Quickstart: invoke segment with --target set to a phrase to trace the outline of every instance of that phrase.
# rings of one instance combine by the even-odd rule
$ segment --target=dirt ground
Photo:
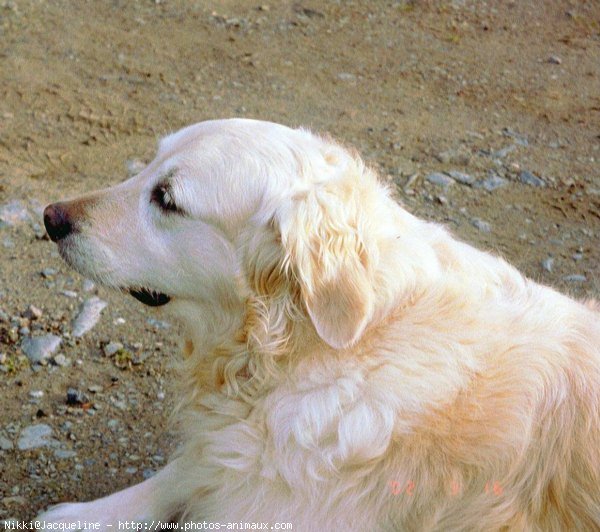
[[[172,401],[174,362],[178,359],[177,326],[126,296],[90,286],[61,262],[52,243],[42,237],[40,209],[49,202],[119,182],[144,161],[152,159],[158,138],[187,124],[215,117],[247,116],[327,131],[355,148],[397,189],[399,201],[417,215],[441,222],[466,241],[503,255],[530,277],[579,297],[599,297],[600,285],[600,4],[596,0],[314,1],[233,1],[119,0],[77,1],[1,0],[0,13],[0,207],[18,199],[27,210],[20,220],[0,223],[0,518],[29,519],[49,504],[66,500],[88,500],[142,480],[164,463],[176,439],[166,424]],[[94,295],[109,303],[95,328],[75,339],[70,324],[82,301]],[[62,337],[61,346],[44,365],[31,365],[21,349],[25,338],[50,333]],[[24,430],[41,423],[53,431],[46,444],[27,451],[19,447]],[[440,172],[460,172],[449,186],[435,184]],[[123,344],[115,353],[105,347],[112,341]],[[79,395],[67,405],[69,387]]]

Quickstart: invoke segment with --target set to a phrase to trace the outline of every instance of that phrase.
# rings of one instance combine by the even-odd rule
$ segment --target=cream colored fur
[[[164,309],[181,318],[187,332],[184,366],[173,388],[181,399],[175,416],[183,442],[166,472],[130,492],[82,505],[61,505],[41,518],[56,521],[96,516],[115,506],[142,519],[222,522],[290,522],[296,531],[373,530],[600,530],[600,316],[593,303],[585,305],[527,279],[505,261],[454,239],[443,227],[418,219],[399,206],[358,157],[329,139],[274,124],[244,120],[206,121],[165,138],[149,168],[125,183],[86,198],[81,232],[59,242],[63,257],[83,273],[114,287],[150,287],[173,297]],[[172,198],[184,214],[164,212],[151,202],[151,191],[165,175],[172,181]]]

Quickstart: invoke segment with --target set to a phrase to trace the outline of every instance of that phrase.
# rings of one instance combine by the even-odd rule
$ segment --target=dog
[[[220,523],[311,531],[356,530],[600,530],[600,315],[596,302],[579,302],[527,279],[502,259],[458,241],[442,226],[419,219],[402,208],[357,154],[325,136],[262,121],[229,119],[202,122],[165,137],[159,144],[156,158],[138,175],[106,190],[45,207],[44,222],[62,257],[77,271],[105,285],[129,292],[144,304],[163,308],[181,321],[185,332],[183,367],[175,388],[180,395],[175,417],[183,442],[166,468],[142,483],[94,502],[60,504],[38,518],[45,523],[96,522],[101,530],[114,530],[119,522],[179,521],[195,527]]]

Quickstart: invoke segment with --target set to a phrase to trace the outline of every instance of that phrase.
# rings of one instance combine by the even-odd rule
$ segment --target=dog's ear
[[[360,193],[353,179],[343,179],[317,184],[309,190],[295,195],[288,206],[279,213],[278,221],[287,269],[298,281],[303,302],[319,336],[332,347],[339,349],[350,346],[358,340],[373,315],[374,297],[372,273],[373,253],[372,244],[366,240],[365,221],[361,218]]]

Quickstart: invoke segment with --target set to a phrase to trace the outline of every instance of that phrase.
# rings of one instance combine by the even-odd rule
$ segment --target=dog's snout
[[[43,214],[45,226],[48,234],[52,241],[57,242],[69,234],[73,231],[73,224],[68,211],[62,203],[54,203],[46,207]]]

